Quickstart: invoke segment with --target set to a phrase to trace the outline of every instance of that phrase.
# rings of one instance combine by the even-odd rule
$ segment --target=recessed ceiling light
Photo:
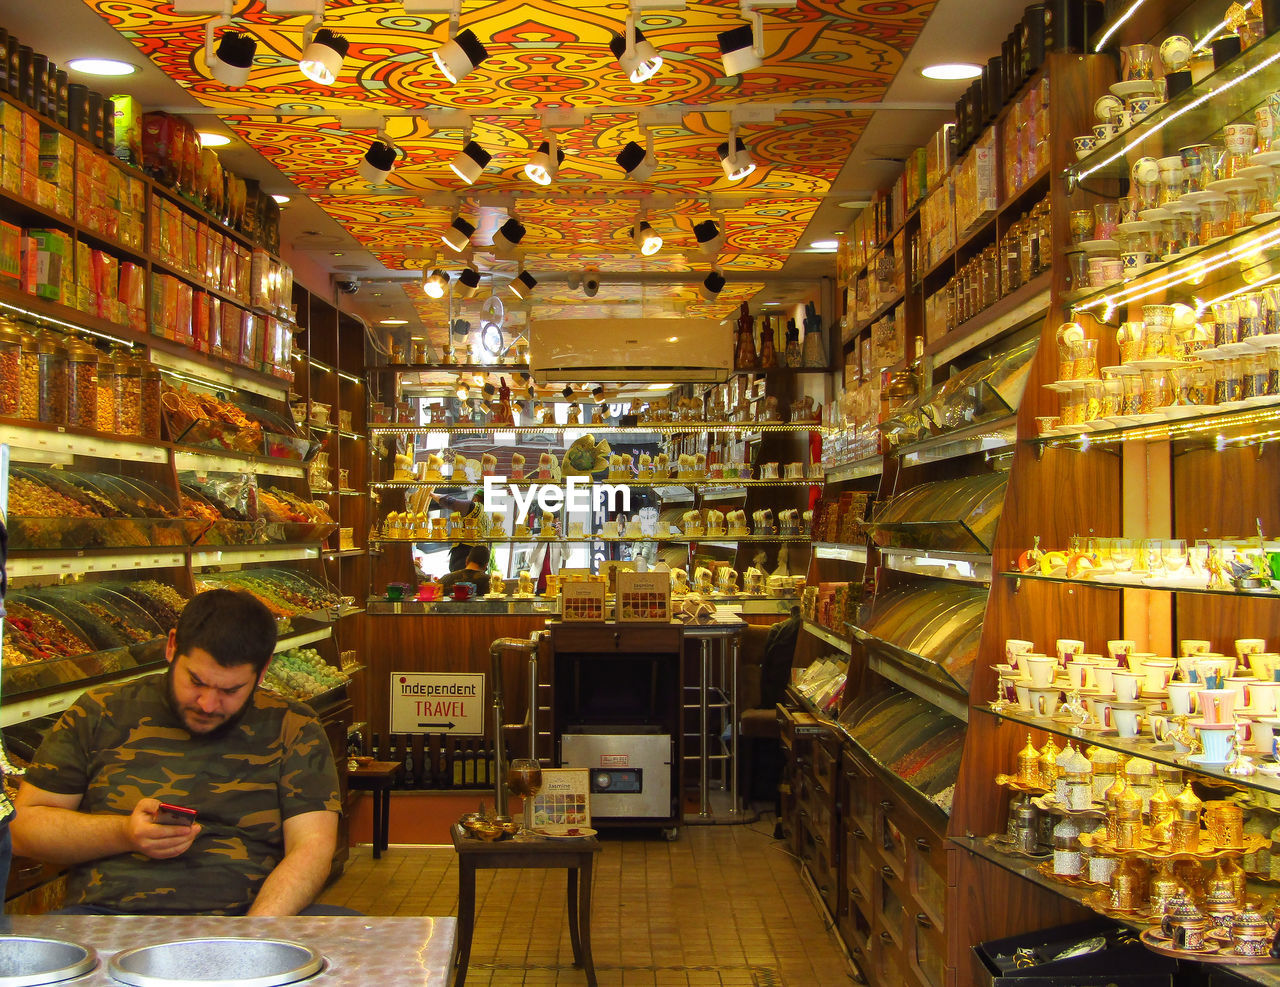
[[[279,204],[285,204],[291,201],[291,196],[283,194],[272,194],[273,200]]]
[[[659,391],[668,389],[674,386],[672,383],[654,383],[647,386],[646,390],[653,391]]]
[[[343,252],[339,251],[332,251],[331,256],[336,258],[344,256]]]
[[[231,138],[227,135],[214,132],[198,131],[197,133],[202,147],[208,148],[225,146],[231,144]]]
[[[864,208],[870,205],[870,200],[860,199],[854,200],[839,201],[838,206],[842,208],[853,209],[859,209]]]
[[[390,326],[400,326],[408,324],[408,320],[393,318],[387,318],[379,321],[379,325]]]
[[[80,73],[91,75],[116,77],[132,75],[138,71],[138,67],[130,63],[114,59],[85,57],[73,59],[68,62],[69,68]]]
[[[821,251],[835,251],[838,247],[838,241],[829,239],[817,240],[810,243],[810,249]]]
[[[982,68],[976,64],[968,63],[941,63],[925,67],[921,71],[921,75],[930,79],[944,81],[968,80],[980,77],[982,73]]]

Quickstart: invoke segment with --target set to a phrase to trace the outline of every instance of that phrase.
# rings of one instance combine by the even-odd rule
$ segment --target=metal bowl
[[[0,987],[27,987],[31,985],[53,984],[83,975],[96,967],[98,960],[95,950],[59,940],[22,936],[0,936]]]
[[[177,987],[188,983],[202,987],[275,987],[309,979],[323,968],[323,957],[313,949],[298,943],[280,940],[226,937],[211,937],[170,941],[123,951],[110,960],[108,968],[114,980],[137,987]]]

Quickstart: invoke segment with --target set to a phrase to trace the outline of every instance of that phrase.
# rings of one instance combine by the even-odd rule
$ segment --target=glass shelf
[[[905,467],[939,462],[975,453],[994,452],[1012,447],[1017,442],[1017,413],[1013,413],[993,421],[977,424],[900,448],[895,453]]]
[[[1205,413],[1176,418],[1159,415],[1136,416],[1127,424],[1104,425],[1077,432],[1055,432],[1027,440],[1041,448],[1060,448],[1086,452],[1094,446],[1128,442],[1160,442],[1196,440],[1219,448],[1254,445],[1280,438],[1280,397],[1268,396],[1266,402],[1241,407],[1209,406]]]
[[[73,430],[59,426],[42,426],[27,424],[16,424],[11,420],[5,420],[2,426],[5,442],[9,445],[15,462],[25,462],[32,453],[46,463],[52,456],[65,465],[75,456],[154,464],[167,463],[168,449],[161,444],[123,437],[110,436],[90,431]]]
[[[819,542],[813,542],[813,548],[815,556],[820,559],[832,559],[866,564],[868,555],[867,545],[848,545],[839,543]]]
[[[883,566],[901,573],[975,584],[990,584],[992,570],[992,557],[988,554],[957,552],[923,552],[912,549],[887,548],[880,548]]]
[[[805,631],[832,647],[837,649],[847,655],[851,653],[851,641],[828,628],[822,626],[805,617],[802,625]]]
[[[1246,114],[1265,99],[1275,87],[1274,73],[1264,71],[1280,59],[1280,32],[1264,38],[1181,94],[1157,109],[1127,130],[1068,167],[1064,173],[1070,187],[1091,177],[1106,178],[1128,175],[1130,151],[1157,157],[1176,152],[1180,147],[1206,141],[1224,125]]]
[[[876,594],[870,614],[851,630],[856,638],[865,642],[869,648],[941,682],[954,692],[966,697],[971,684],[988,592],[984,586],[940,581],[921,581]]]
[[[1033,339],[970,367],[909,402],[892,417],[878,426],[897,455],[913,462],[924,462],[947,458],[988,447],[980,442],[974,449],[952,450],[949,446],[962,440],[995,439],[998,446],[1009,445],[1016,430],[1016,411],[1021,401],[1039,340]]]
[[[1108,580],[1104,577],[1082,579],[1063,576],[1049,576],[1037,573],[1005,572],[1001,576],[1018,581],[1024,579],[1069,585],[1079,587],[1116,591],[1129,589],[1159,592],[1225,596],[1239,598],[1262,599],[1280,599],[1280,592],[1272,589],[1241,590],[1213,588],[1183,584],[1171,585],[1163,583],[1150,584],[1139,581],[1124,581]]]
[[[529,434],[575,431],[593,434],[645,434],[678,432],[721,433],[807,431],[828,431],[828,427],[817,421],[796,423],[768,422],[754,420],[739,423],[688,421],[639,423],[634,425],[584,424],[539,424],[519,425],[486,423],[466,424],[401,425],[397,424],[373,424],[369,426],[369,435],[424,435],[434,433],[490,434],[494,432]]]
[[[35,576],[71,576],[92,573],[121,572],[132,572],[152,569],[173,568],[185,565],[186,555],[178,551],[164,552],[153,551],[87,555],[82,552],[69,556],[52,556],[42,551],[37,557],[26,557],[10,554],[6,562],[6,573],[12,579]]]
[[[431,544],[446,545],[463,540],[468,544],[484,543],[489,544],[535,544],[540,542],[579,543],[586,544],[603,542],[672,544],[677,543],[703,543],[733,547],[741,543],[809,543],[808,535],[735,535],[722,533],[714,535],[692,536],[680,534],[662,536],[606,538],[600,535],[575,537],[560,536],[550,537],[541,537],[537,535],[476,538],[465,538],[461,535],[452,535],[446,538],[414,537],[383,537],[370,539],[371,545],[397,544]]]
[[[958,552],[989,555],[1002,509],[1007,477],[999,473],[988,473],[970,477],[922,484],[877,505],[872,520],[864,524],[878,546],[945,552]]]
[[[832,484],[845,481],[882,475],[883,469],[883,457],[879,454],[826,468],[826,482]]]
[[[1023,710],[1012,709],[996,712],[984,703],[972,707],[987,715],[1032,729],[1039,730],[1182,770],[1217,779],[1221,783],[1280,794],[1280,776],[1259,772],[1246,776],[1228,774],[1225,769],[1226,765],[1212,766],[1187,762],[1188,755],[1175,752],[1170,744],[1158,744],[1144,735],[1129,739],[1120,739],[1113,730],[1105,731],[1086,729],[1050,718],[1035,716]],[[1250,752],[1256,764],[1262,761],[1261,757]]]
[[[193,567],[210,567],[248,564],[262,562],[298,561],[320,558],[321,550],[314,545],[263,547],[254,546],[246,547],[229,547],[205,550],[193,550],[191,554],[191,563]]]
[[[714,492],[719,489],[734,494],[739,487],[791,487],[821,485],[825,481],[821,478],[787,479],[684,478],[679,476],[663,478],[637,479],[629,477],[613,477],[575,476],[574,480],[584,489],[588,483],[595,486],[625,484],[629,486],[656,489],[686,488]],[[367,484],[372,489],[411,489],[433,484],[449,485],[454,482],[448,478],[440,479],[377,481]],[[567,488],[567,481],[564,477],[557,479],[524,478],[520,479],[502,478],[503,485],[521,488],[542,487]],[[474,485],[474,481],[465,479],[454,485]]]

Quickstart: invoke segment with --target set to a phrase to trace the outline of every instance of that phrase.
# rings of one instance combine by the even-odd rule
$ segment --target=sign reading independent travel
[[[461,735],[483,735],[486,707],[483,673],[418,673],[398,672],[391,675],[390,700],[391,733],[439,733]]]

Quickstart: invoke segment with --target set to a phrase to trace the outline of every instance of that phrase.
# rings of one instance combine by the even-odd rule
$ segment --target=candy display
[[[234,572],[201,574],[196,583],[197,592],[215,588],[225,588],[243,590],[250,593],[262,602],[277,618],[298,616],[322,609],[336,607],[340,602],[336,595],[310,578],[298,573],[269,568]]]
[[[305,701],[348,682],[350,677],[347,673],[327,663],[318,652],[310,648],[288,649],[275,655],[267,668],[263,686],[268,689],[294,699]]]
[[[233,403],[215,394],[193,390],[184,383],[176,387],[166,385],[160,399],[169,434],[173,441],[188,445],[218,448],[243,453],[307,461],[320,448],[320,443],[300,437],[295,424],[289,417],[276,415],[266,410]]]

